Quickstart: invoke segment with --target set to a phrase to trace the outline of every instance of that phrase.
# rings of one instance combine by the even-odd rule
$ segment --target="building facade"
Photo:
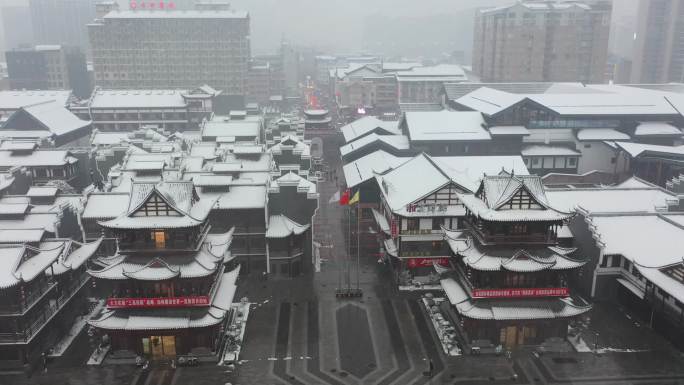
[[[677,0],[642,0],[639,5],[637,28],[634,52],[632,62],[631,83],[656,83],[679,82],[684,81],[684,41],[680,36],[684,32],[684,28],[679,21],[684,15],[684,2]]]
[[[586,259],[575,255],[576,249],[560,243],[558,234],[560,227],[575,214],[553,208],[545,197],[544,188],[538,176],[497,175],[484,177],[475,194],[459,194],[458,198],[465,208],[464,231],[444,230],[445,237],[456,258],[456,266],[451,277],[442,279],[441,283],[452,307],[446,312],[461,332],[467,345],[478,347],[500,346],[510,349],[517,346],[539,344],[547,339],[567,337],[569,321],[586,313],[592,306],[580,297],[574,288],[579,269],[586,264]]]
[[[62,90],[71,89],[76,97],[83,98],[89,98],[91,91],[89,76],[87,71],[85,54],[77,47],[69,47],[58,45],[39,45],[34,47],[14,49],[5,53],[8,69],[8,75],[11,89],[42,90]]]
[[[29,0],[29,5],[33,30],[33,36],[36,44],[64,44],[78,47],[84,52],[89,52],[87,26],[96,17],[95,8],[96,0]]]
[[[533,81],[576,81],[596,83],[602,83],[606,65],[612,4],[607,1],[565,2],[517,2],[511,6],[480,10],[476,15],[473,55],[473,70],[483,82]]]
[[[234,11],[190,11],[162,10],[132,11],[112,11],[88,26],[92,53],[96,85],[106,88],[190,89],[198,84],[207,84],[230,95],[246,95],[250,55],[249,30],[249,17],[246,12]]]
[[[226,263],[231,259],[228,249],[232,240],[232,232],[210,234],[207,218],[215,200],[199,198],[191,181],[132,183],[128,210],[116,218],[98,222],[107,234],[117,239],[118,247],[115,254],[101,260],[87,271],[108,294],[105,310],[90,319],[89,323],[102,333],[110,336],[113,349],[130,351],[156,359],[191,353],[193,349],[204,348],[217,353],[222,341],[221,332],[229,321],[238,269],[226,273]]]

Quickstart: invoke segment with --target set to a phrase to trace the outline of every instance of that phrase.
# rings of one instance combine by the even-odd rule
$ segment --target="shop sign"
[[[449,267],[449,259],[445,257],[440,258],[411,258],[407,260],[407,266],[410,268],[428,267],[432,267],[435,263],[442,266]]]
[[[107,299],[107,308],[113,309],[122,308],[150,308],[175,307],[210,306],[209,296],[192,296],[190,297],[174,297],[152,298],[111,298]]]
[[[164,2],[166,1],[156,1],[152,0],[150,1],[131,1],[129,5],[130,9],[134,10],[137,9],[175,9],[176,7],[173,1]]]
[[[538,297],[565,297],[569,296],[569,288],[511,288],[509,289],[473,289],[472,294],[472,298],[515,298]]]
[[[390,226],[391,228],[391,237],[394,239],[398,237],[399,233],[399,230],[398,221],[392,217]]]
[[[448,204],[424,203],[419,204],[410,204],[406,205],[406,211],[410,213],[418,212],[419,213],[436,213],[434,212],[442,213],[446,212],[448,208]]]

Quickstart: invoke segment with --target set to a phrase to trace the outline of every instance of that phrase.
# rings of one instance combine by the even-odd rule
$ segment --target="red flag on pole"
[[[348,205],[349,203],[351,191],[348,189],[344,191],[341,196],[339,202],[340,205]]]

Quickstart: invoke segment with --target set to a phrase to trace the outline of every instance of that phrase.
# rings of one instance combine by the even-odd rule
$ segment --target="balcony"
[[[557,243],[557,239],[554,233],[550,231],[547,233],[536,233],[514,234],[493,234],[486,230],[479,227],[468,220],[464,222],[473,235],[478,238],[481,244],[486,245],[492,245],[496,244],[500,245],[507,244],[520,244],[543,245],[552,245]]]
[[[61,294],[56,300],[51,299],[47,305],[40,314],[35,317],[22,331],[0,333],[0,344],[5,343],[27,343],[47,325],[50,321],[63,307],[89,280],[90,276],[84,272],[63,289]]]
[[[400,251],[400,257],[405,258],[409,258],[428,257],[432,258],[439,257],[443,257],[448,258],[450,253],[446,250],[423,250],[421,251]]]
[[[25,313],[29,310],[38,302],[50,291],[56,286],[56,282],[48,282],[46,286],[40,287],[36,290],[27,296],[25,301],[23,303],[3,305],[0,309],[0,315],[21,315]]]

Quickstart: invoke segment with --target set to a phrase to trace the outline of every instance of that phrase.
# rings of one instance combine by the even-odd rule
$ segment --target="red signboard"
[[[398,223],[394,218],[393,220],[392,218],[390,228],[391,226],[391,236],[393,239],[397,238],[399,233]]]
[[[150,308],[173,307],[178,307],[209,306],[210,302],[208,296],[194,296],[190,297],[175,297],[153,298],[111,298],[107,299],[107,308]]]
[[[564,297],[569,296],[569,288],[512,288],[508,289],[472,289],[472,298],[514,298],[537,297]]]
[[[440,258],[412,258],[407,260],[407,266],[410,268],[428,267],[432,267],[436,263],[442,266],[449,267],[449,262],[448,258],[442,257]]]

